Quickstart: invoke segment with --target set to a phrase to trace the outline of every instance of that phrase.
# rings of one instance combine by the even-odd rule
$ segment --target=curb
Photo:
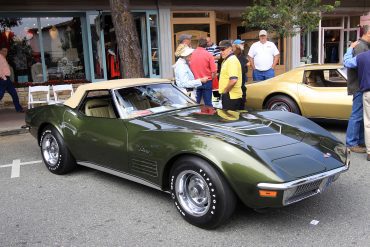
[[[0,137],[14,135],[22,134],[27,133],[29,133],[29,130],[27,129],[17,129],[13,130],[10,130],[0,131]]]

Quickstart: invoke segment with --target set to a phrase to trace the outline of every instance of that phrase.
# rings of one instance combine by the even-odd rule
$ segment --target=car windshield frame
[[[136,86],[124,87],[112,89],[112,93],[113,101],[119,114],[119,118],[125,120],[130,120],[142,117],[151,116],[158,114],[161,114],[173,111],[176,111],[192,107],[199,106],[195,100],[186,95],[184,91],[183,91],[175,85],[171,83],[165,83],[159,82],[159,83],[139,85]],[[131,107],[124,106],[126,101],[121,94],[120,91],[133,89],[134,90],[139,90],[142,92],[142,96],[149,96],[151,93],[144,92],[141,88],[147,88],[147,89],[155,87],[160,87],[161,86],[167,86],[173,90],[178,93],[179,97],[181,97],[187,101],[187,105],[172,104],[170,105],[162,105],[155,107],[151,107],[147,109],[143,110],[138,110]],[[170,98],[164,97],[168,100]],[[163,103],[168,101],[164,101]],[[155,90],[152,91],[155,92]]]

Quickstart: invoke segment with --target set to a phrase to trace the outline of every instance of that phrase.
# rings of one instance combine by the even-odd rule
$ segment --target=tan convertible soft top
[[[135,78],[133,79],[127,79],[113,80],[101,82],[90,83],[79,86],[76,91],[68,100],[64,102],[64,105],[66,105],[72,108],[76,108],[82,99],[85,94],[86,91],[101,90],[108,89],[106,90],[115,89],[136,86],[152,84],[163,83],[171,83],[171,81],[167,79],[151,78]]]

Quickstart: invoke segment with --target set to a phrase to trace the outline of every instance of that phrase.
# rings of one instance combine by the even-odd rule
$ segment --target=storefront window
[[[8,48],[8,61],[11,68],[11,79],[16,82],[21,83],[32,81],[33,82],[42,82],[43,78],[40,54],[39,43],[36,37],[38,32],[37,25],[37,18],[0,18],[0,24],[4,27],[1,31],[0,39],[0,43]]]
[[[343,17],[323,17],[321,22],[321,26],[324,27],[342,27],[343,23],[342,25]]]
[[[157,76],[159,76],[160,71],[159,70],[159,53],[158,38],[157,19],[157,15],[149,15],[150,31],[151,47],[152,67],[152,75]]]
[[[56,80],[60,79],[64,80],[73,79],[85,79],[85,73],[82,36],[80,17],[46,17],[41,19],[41,25],[44,54],[48,80]]]
[[[192,39],[191,42],[192,48],[196,48],[198,44],[198,41],[200,37],[206,37],[209,35],[210,29],[210,25],[208,24],[175,24],[174,27],[175,43],[175,47],[174,45],[175,49],[179,43],[179,37],[183,34],[188,34],[192,35]]]
[[[104,69],[103,60],[104,52],[102,51],[101,30],[101,15],[92,15],[89,17],[90,31],[91,35],[92,53],[93,63],[94,79],[104,79]]]

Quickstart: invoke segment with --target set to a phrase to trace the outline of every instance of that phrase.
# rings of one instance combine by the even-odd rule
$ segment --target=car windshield
[[[347,69],[348,68],[344,67],[339,69],[338,70],[343,77],[347,80],[348,79],[347,76]]]
[[[118,110],[123,119],[127,119],[154,114],[187,107],[196,105],[196,102],[195,102],[184,94],[177,88],[171,84],[167,83],[162,84],[157,84],[141,86],[126,88],[115,90],[115,96],[118,104]]]

